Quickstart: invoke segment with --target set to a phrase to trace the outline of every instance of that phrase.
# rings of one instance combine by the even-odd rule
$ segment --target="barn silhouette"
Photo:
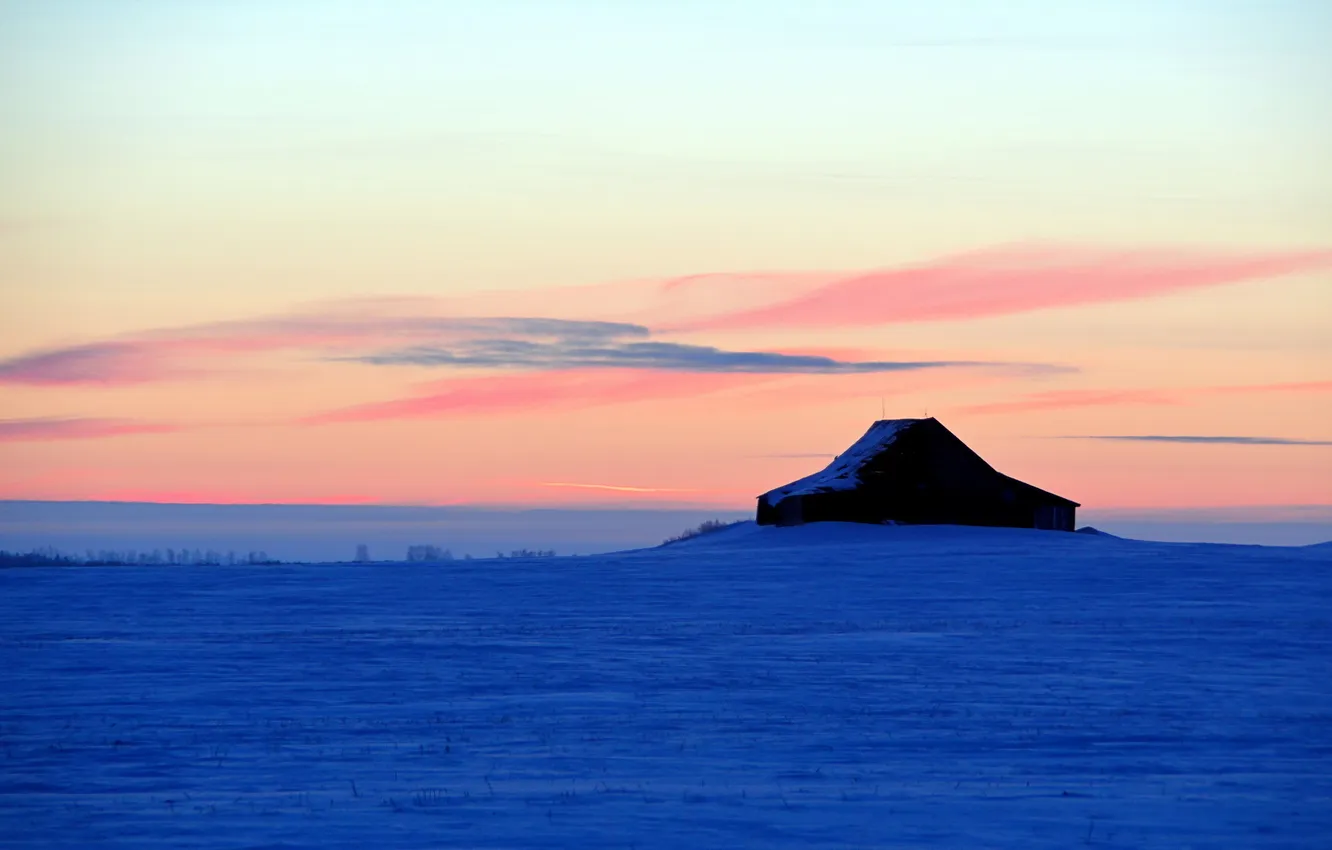
[[[952,524],[1017,527],[1073,531],[1077,503],[998,472],[934,418],[876,421],[862,437],[823,470],[758,496],[757,517],[758,525],[793,525],[822,521],[844,521],[868,523]]]

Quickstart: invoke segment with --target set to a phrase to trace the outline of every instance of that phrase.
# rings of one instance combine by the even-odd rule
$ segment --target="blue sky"
[[[4,104],[12,119],[6,161],[43,168],[96,166],[61,159],[89,133],[103,137],[107,156],[154,159],[158,169],[185,171],[229,157],[269,157],[286,168],[313,154],[456,160],[606,157],[628,180],[692,169],[699,175],[810,179],[865,176],[972,192],[1058,189],[1057,181],[1111,195],[1131,189],[1293,202],[1330,188],[1317,159],[1332,143],[1332,118],[1318,106],[1332,90],[1332,61],[1317,34],[1332,28],[1332,11],[1317,2],[841,3],[560,3],[60,2],[3,6]]]

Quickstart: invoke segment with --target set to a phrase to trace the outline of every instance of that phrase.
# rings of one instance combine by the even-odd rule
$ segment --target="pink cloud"
[[[182,426],[122,419],[102,418],[33,418],[23,419],[0,420],[0,442],[69,440],[102,438],[134,434],[166,433],[180,430]]]
[[[982,369],[939,372],[906,371],[884,374],[825,375],[741,373],[690,373],[622,368],[618,369],[590,369],[468,377],[426,383],[418,395],[339,408],[303,418],[301,424],[323,424],[423,418],[472,416],[525,411],[571,410],[647,401],[690,398],[728,391],[735,398],[743,397],[745,407],[765,403],[788,407],[793,403],[818,403],[858,395],[868,398],[1000,379],[1011,372]]]
[[[468,340],[596,339],[642,341],[650,336],[649,326],[674,332],[740,328],[831,327],[974,318],[1050,308],[1138,298],[1332,267],[1332,250],[1232,254],[1174,251],[1112,251],[1075,248],[1008,247],[946,257],[915,266],[864,271],[775,271],[707,274],[531,291],[490,292],[450,299],[396,298],[358,299],[316,305],[301,312],[153,330],[0,359],[0,383],[39,385],[82,384],[120,385],[200,376],[225,361],[265,352],[291,351],[322,359],[453,345]],[[506,319],[518,303],[524,317]]]
[[[305,424],[319,424],[486,414],[523,410],[571,409],[658,399],[686,397],[719,391],[771,378],[763,375],[724,373],[682,373],[619,369],[615,370],[591,370],[474,377],[433,382],[425,395],[346,407],[318,414],[302,420]]]
[[[845,274],[805,294],[778,303],[723,313],[679,328],[691,330],[772,327],[828,327],[979,318],[1049,308],[1134,299],[1186,290],[1332,268],[1332,250],[1219,255],[1178,251],[1119,251],[1014,247],[949,257],[919,266]]]
[[[1200,396],[1220,394],[1286,393],[1307,393],[1332,392],[1332,380],[1273,384],[1175,388],[1171,389],[1114,389],[1058,390],[1027,394],[1012,400],[972,405],[956,408],[957,412],[975,414],[999,414],[1064,409],[1093,406],[1148,405],[1178,405]]]

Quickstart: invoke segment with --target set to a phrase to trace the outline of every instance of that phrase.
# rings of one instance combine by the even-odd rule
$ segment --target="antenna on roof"
[[[884,397],[881,396],[881,420],[886,418],[886,403]]]

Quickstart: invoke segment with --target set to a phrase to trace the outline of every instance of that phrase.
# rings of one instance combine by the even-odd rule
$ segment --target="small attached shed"
[[[843,521],[868,523],[949,524],[1017,527],[1073,531],[1077,503],[998,472],[934,418],[920,419],[882,420],[874,423],[866,434],[821,471],[759,496],[756,519],[759,525],[793,525],[821,521]]]

